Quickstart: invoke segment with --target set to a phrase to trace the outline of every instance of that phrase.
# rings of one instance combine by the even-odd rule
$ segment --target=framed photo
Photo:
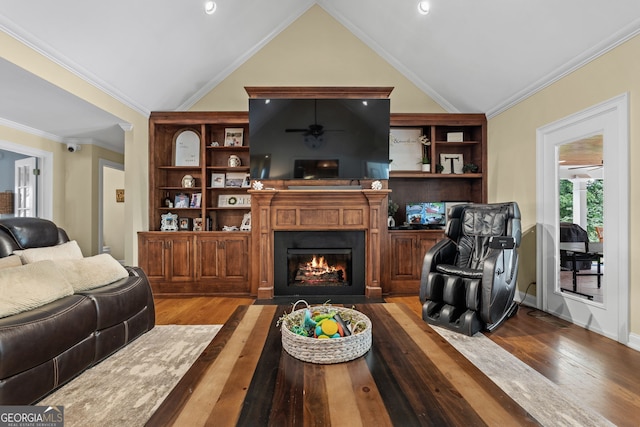
[[[422,147],[419,138],[423,133],[422,128],[391,128],[389,142],[389,158],[390,162],[389,167],[389,171],[408,171],[421,169]]]
[[[224,146],[228,146],[232,147],[237,146],[243,146],[243,136],[244,128],[225,128],[225,137]]]
[[[442,174],[463,174],[463,154],[440,153],[440,163],[443,167]]]
[[[174,166],[191,166],[195,167],[199,166],[200,154],[200,138],[199,134],[192,130],[188,129],[183,129],[175,133],[173,145],[173,152]]]
[[[223,173],[212,173],[211,176],[211,187],[216,188],[221,188],[225,186],[225,174]]]
[[[193,219],[193,231],[203,231],[203,223],[202,218],[198,217]]]
[[[191,218],[185,217],[183,218],[179,218],[178,221],[178,229],[181,231],[190,231],[191,227]]]
[[[189,208],[190,200],[188,195],[184,193],[180,193],[175,196],[174,203],[174,208]]]
[[[225,187],[238,188],[242,187],[247,174],[242,172],[230,172],[226,174],[225,183]]]
[[[241,231],[250,231],[251,229],[251,212],[249,212],[244,214],[242,222],[240,228]]]
[[[191,196],[190,207],[193,208],[199,208],[201,207],[201,203],[202,193],[193,193]]]
[[[116,189],[116,203],[124,203],[124,198],[125,190],[123,189]]]
[[[177,231],[178,229],[177,214],[173,214],[169,212],[169,213],[161,215],[161,223],[160,230],[163,231]]]
[[[250,175],[249,173],[246,173],[242,184],[242,188],[250,188],[251,184],[251,180]]]
[[[251,195],[245,194],[230,194],[228,195],[219,195],[218,200],[218,207],[251,207]]]

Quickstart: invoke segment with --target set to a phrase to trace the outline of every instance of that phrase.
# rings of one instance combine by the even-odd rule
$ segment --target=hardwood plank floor
[[[494,332],[485,334],[495,342],[572,395],[581,402],[619,426],[639,426],[640,418],[640,353],[609,339],[534,309],[522,306],[517,315],[506,322]],[[251,305],[254,298],[228,297],[166,297],[156,299],[156,324],[224,324],[238,305]],[[386,302],[405,303],[416,315],[421,316],[421,305],[417,296],[385,297]]]

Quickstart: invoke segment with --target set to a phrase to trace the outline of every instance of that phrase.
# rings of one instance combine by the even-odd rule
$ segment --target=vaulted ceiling
[[[637,34],[640,30],[640,1],[636,0],[430,0],[431,12],[427,15],[417,14],[417,0],[219,0],[214,15],[204,14],[204,0],[114,0],[103,2],[80,0],[4,0],[0,5],[0,29],[37,50],[142,114],[160,110],[186,110],[303,14],[313,7],[320,7],[388,62],[448,112],[484,112],[490,117],[503,111],[536,91]],[[37,130],[55,138],[89,138],[108,145],[122,143],[122,131],[117,125],[118,119],[0,58],[0,123]]]

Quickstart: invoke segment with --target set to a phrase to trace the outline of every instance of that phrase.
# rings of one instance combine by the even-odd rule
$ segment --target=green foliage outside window
[[[603,180],[590,180],[587,185],[587,230],[590,241],[599,241],[595,228],[597,226],[603,226],[604,189]],[[559,192],[560,222],[573,222],[573,183],[569,180],[560,180]]]

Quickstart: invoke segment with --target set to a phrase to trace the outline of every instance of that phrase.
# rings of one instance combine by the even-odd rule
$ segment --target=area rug
[[[471,337],[439,327],[430,325],[437,332],[485,374],[514,400],[544,426],[568,426],[572,427],[605,426],[615,426],[610,421],[570,397],[570,391],[563,390],[554,383],[533,369],[481,333],[478,333]]]
[[[197,325],[193,326],[171,325],[157,326],[127,346],[94,367],[86,371],[69,383],[43,399],[38,405],[64,405],[65,427],[108,426],[142,426],[150,417],[220,329],[222,325]]]

